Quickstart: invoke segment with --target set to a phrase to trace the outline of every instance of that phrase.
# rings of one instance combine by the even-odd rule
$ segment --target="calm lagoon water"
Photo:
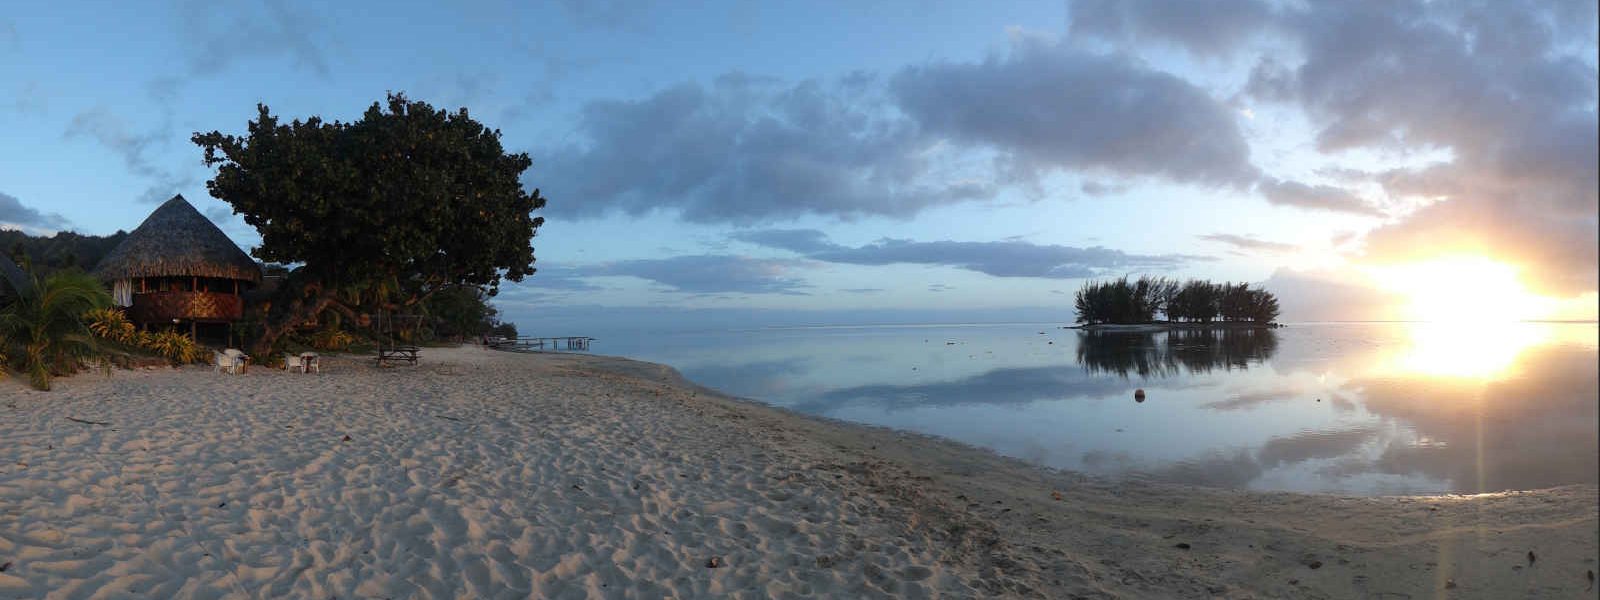
[[[834,327],[671,334],[643,340],[609,337],[596,342],[595,351],[669,364],[699,384],[806,413],[943,436],[1044,465],[1114,477],[1137,477],[1222,487],[1363,494],[1470,493],[1596,482],[1600,451],[1600,392],[1596,324],[1516,324],[1497,325],[1393,324],[1301,324],[1274,331],[1090,333],[1043,324]],[[1145,402],[1133,399],[1137,388],[1146,390]]]

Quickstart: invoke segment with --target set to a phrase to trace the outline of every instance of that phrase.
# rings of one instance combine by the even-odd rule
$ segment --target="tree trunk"
[[[269,317],[263,325],[261,334],[251,346],[251,354],[262,359],[271,353],[278,339],[302,322],[319,314],[335,301],[330,295],[319,295],[313,301],[297,300],[292,302],[289,310],[279,313],[279,320],[274,321]]]

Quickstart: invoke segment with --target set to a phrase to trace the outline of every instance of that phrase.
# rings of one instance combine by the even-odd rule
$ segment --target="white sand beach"
[[[1589,598],[1600,540],[1600,493],[1593,485],[1475,497],[1361,498],[1226,491],[1144,483],[1116,483],[1043,469],[945,440],[806,417],[695,387],[664,366],[596,356],[504,353],[470,347],[425,350],[420,366],[375,369],[368,360],[326,359],[321,376],[259,368],[231,377],[200,367],[83,374],[58,381],[55,392],[33,392],[16,379],[0,381],[0,598],[970,598],[1525,598]]]

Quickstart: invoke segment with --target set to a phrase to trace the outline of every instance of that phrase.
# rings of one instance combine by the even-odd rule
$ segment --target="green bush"
[[[141,334],[139,346],[167,359],[176,365],[207,362],[206,350],[188,336],[174,331],[164,331],[162,332]]]
[[[51,378],[77,372],[87,361],[107,365],[104,356],[86,322],[85,313],[110,306],[111,298],[99,281],[81,272],[63,270],[42,279],[35,277],[31,291],[19,295],[8,305],[0,309],[0,353],[11,367],[27,374],[30,384],[39,390],[50,390]]]

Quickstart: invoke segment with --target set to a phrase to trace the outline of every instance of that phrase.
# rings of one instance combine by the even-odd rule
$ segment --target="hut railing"
[[[242,318],[243,304],[241,297],[233,294],[213,292],[170,291],[135,294],[129,312],[130,318],[137,322],[151,323],[179,319],[189,321],[230,321]]]

